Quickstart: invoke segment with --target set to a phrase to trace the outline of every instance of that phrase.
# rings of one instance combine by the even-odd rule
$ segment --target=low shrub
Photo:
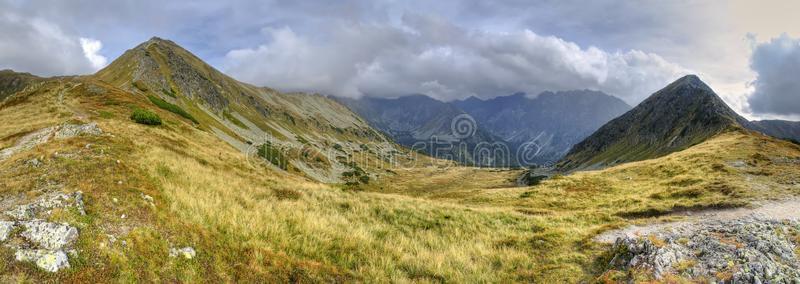
[[[176,114],[189,120],[196,124],[200,124],[194,117],[178,106],[170,103],[162,99],[152,95],[148,95],[148,99],[154,104],[158,107]]]
[[[142,109],[135,109],[129,118],[139,124],[150,125],[161,125],[162,121],[158,115],[150,111]]]

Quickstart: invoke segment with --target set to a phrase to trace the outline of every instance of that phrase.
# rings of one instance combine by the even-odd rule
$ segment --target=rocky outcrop
[[[78,230],[75,228],[66,224],[52,223],[39,220],[32,220],[34,221],[20,222],[20,223],[24,230],[21,234],[21,236],[38,247],[49,250],[59,250],[73,243],[78,238]]]
[[[71,124],[67,124],[45,128],[26,135],[19,139],[14,146],[4,149],[0,153],[0,161],[7,159],[17,153],[29,150],[37,146],[48,142],[52,139],[62,140],[84,135],[99,135],[103,133],[96,123],[90,123],[79,125]]]
[[[71,194],[61,193],[53,193],[47,194],[29,203],[17,205],[12,209],[4,212],[5,216],[11,217],[15,221],[0,221],[0,241],[15,251],[15,260],[20,261],[32,262],[42,269],[49,272],[55,272],[61,269],[69,267],[69,259],[66,252],[74,252],[72,246],[77,240],[79,236],[78,229],[66,223],[57,223],[45,221],[50,215],[53,209],[59,208],[64,209],[73,208],[81,214],[86,215],[83,206],[83,196],[81,192],[76,192]]]
[[[73,207],[84,216],[85,212],[83,204],[83,193],[79,191],[71,194],[59,193],[61,192],[47,194],[44,196],[30,203],[19,205],[12,209],[4,213],[6,215],[16,220],[27,220],[49,216],[52,209],[59,208]]]
[[[800,224],[796,221],[780,221],[753,216],[741,219],[706,223],[696,228],[689,230],[659,232],[645,237],[626,237],[617,239],[612,249],[613,258],[609,264],[610,268],[626,271],[634,270],[649,273],[654,279],[662,279],[668,275],[694,280],[705,279],[712,283],[722,282],[727,283],[800,283],[800,260],[797,255],[800,238]]]
[[[82,135],[92,135],[94,136],[102,134],[102,130],[98,127],[96,123],[90,123],[86,124],[79,125],[71,124],[66,124],[60,127],[55,133],[54,138],[57,139],[66,139]]]

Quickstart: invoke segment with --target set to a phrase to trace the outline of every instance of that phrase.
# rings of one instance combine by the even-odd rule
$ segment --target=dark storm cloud
[[[754,113],[762,113],[784,115],[800,115],[800,81],[797,76],[800,72],[800,39],[796,39],[783,35],[768,42],[756,46],[751,59],[751,67],[757,74],[757,78],[753,84],[755,91],[749,99],[750,107]]]

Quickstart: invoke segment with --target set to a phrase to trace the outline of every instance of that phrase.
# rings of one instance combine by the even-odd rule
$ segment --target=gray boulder
[[[69,268],[70,266],[66,253],[60,250],[56,251],[42,250],[32,250],[20,249],[15,254],[16,261],[24,261],[33,262],[40,268],[51,273],[56,272],[64,268]]]
[[[64,224],[52,223],[39,220],[33,220],[35,221],[21,222],[21,225],[25,228],[21,235],[29,241],[44,249],[53,250],[59,250],[72,243],[78,238],[78,230],[74,227]]]

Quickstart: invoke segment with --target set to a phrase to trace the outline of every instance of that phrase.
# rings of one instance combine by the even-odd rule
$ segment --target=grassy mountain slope
[[[239,82],[216,70],[173,42],[156,37],[128,51],[94,76],[98,79],[135,94],[150,96],[176,106],[197,121],[199,128],[213,132],[241,151],[255,154],[263,144],[287,154],[288,165],[278,165],[288,171],[298,172],[317,180],[327,182],[342,182],[341,174],[355,170],[354,163],[374,176],[393,159],[403,159],[394,156],[402,152],[392,142],[373,129],[345,107],[323,96],[307,94],[284,94],[268,88],[260,88]]]
[[[42,80],[41,78],[35,76],[28,73],[18,73],[11,70],[0,70],[0,101],[10,95],[18,92],[33,84]]]
[[[756,130],[771,136],[784,139],[790,139],[796,141],[800,141],[800,122],[793,121],[775,120],[763,120],[761,121],[755,121],[751,122],[754,127],[751,129]]]
[[[727,106],[712,90],[696,76],[689,75],[679,79],[651,96],[630,111],[611,121],[580,143],[576,144],[557,166],[562,171],[581,169],[602,168],[610,165],[659,157],[700,143],[724,131],[749,126],[749,122]]]

